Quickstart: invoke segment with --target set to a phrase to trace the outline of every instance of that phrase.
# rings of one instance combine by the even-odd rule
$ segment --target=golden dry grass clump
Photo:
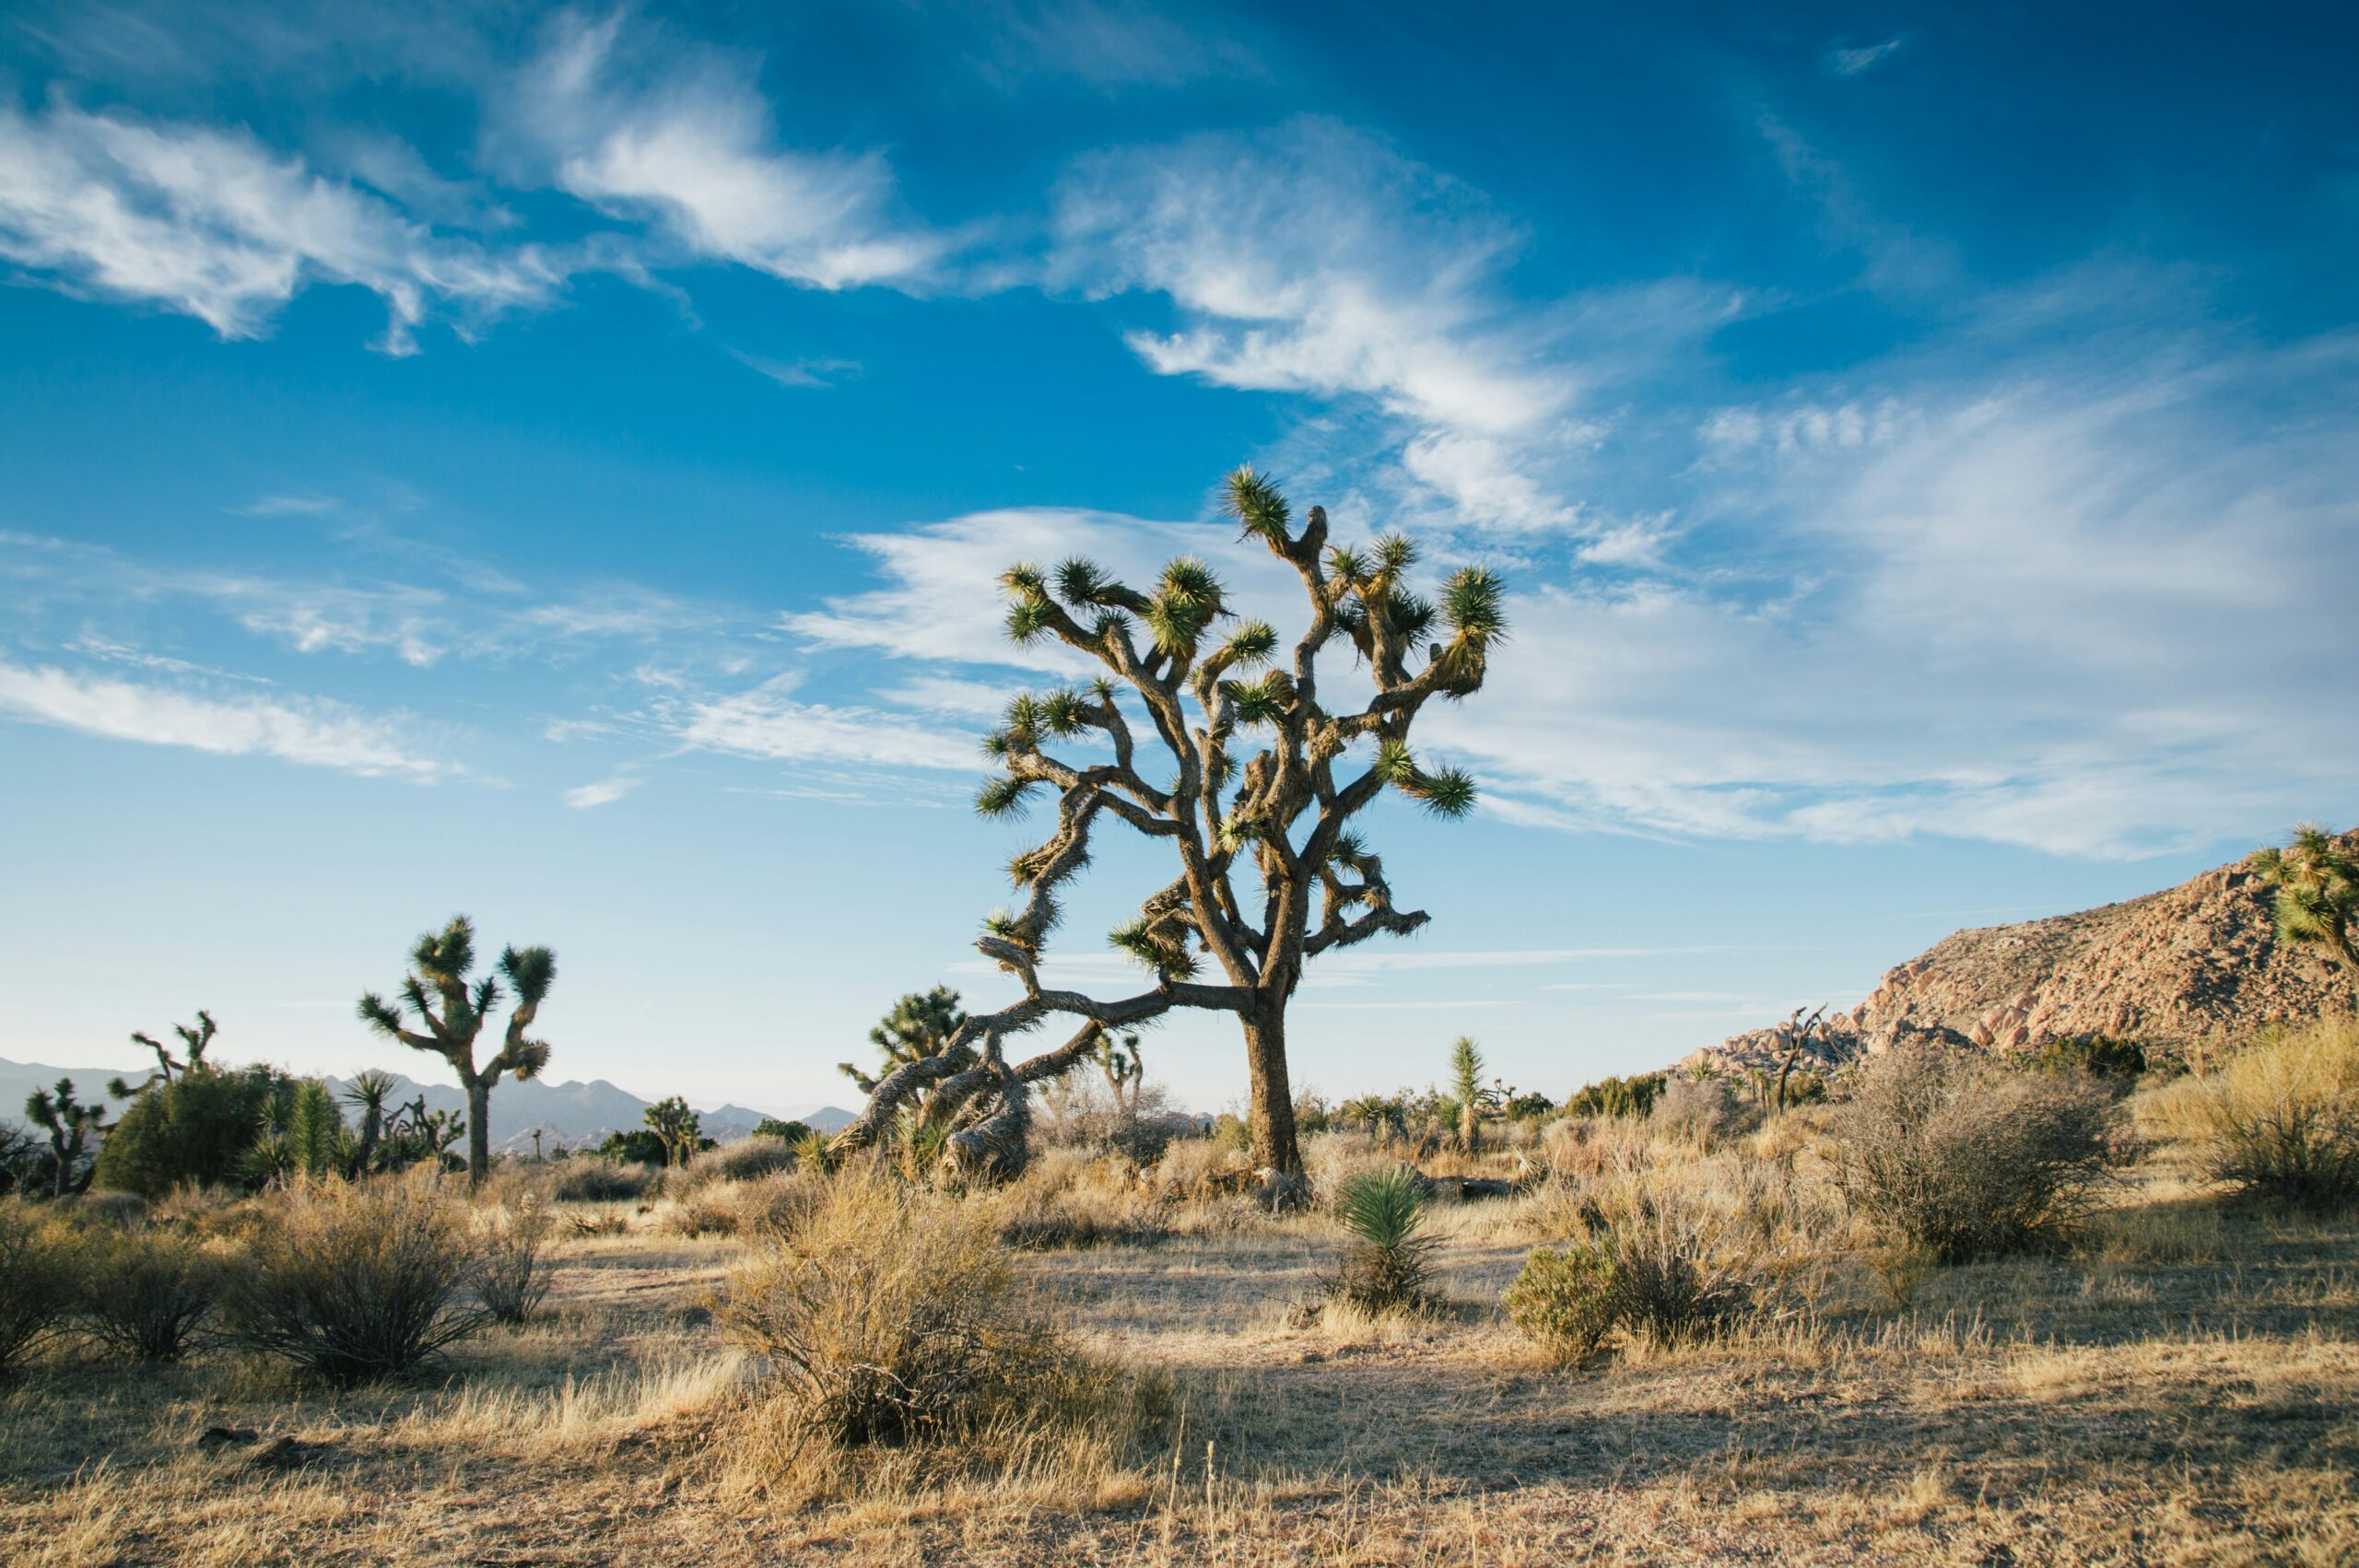
[[[2204,1175],[2256,1196],[2323,1209],[2347,1206],[2359,1199],[2359,1020],[2337,1019],[2265,1038],[2228,1058],[2216,1071],[2193,1075],[2174,1086],[2156,1105],[2156,1125],[2195,1146]]]

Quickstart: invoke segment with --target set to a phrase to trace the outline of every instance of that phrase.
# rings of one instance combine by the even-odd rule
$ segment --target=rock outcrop
[[[2354,985],[2328,960],[2276,941],[2272,891],[2239,861],[2205,872],[2177,887],[2087,911],[2012,925],[1957,931],[1919,957],[1890,970],[1873,993],[1848,1013],[1833,1015],[1828,1037],[1807,1047],[1803,1061],[1824,1065],[1923,1036],[1968,1043],[1998,1052],[2023,1052],[2058,1036],[2100,1034],[2168,1050],[2247,1036],[2261,1026],[2353,1009]],[[1701,1054],[1731,1068],[1774,1068],[1786,1048],[1775,1028],[1742,1034]]]

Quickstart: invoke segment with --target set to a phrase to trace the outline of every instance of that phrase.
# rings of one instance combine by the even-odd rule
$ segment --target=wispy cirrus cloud
[[[771,108],[756,85],[749,62],[671,35],[618,10],[600,19],[568,11],[549,22],[543,46],[498,103],[499,142],[520,170],[614,216],[649,218],[687,255],[728,260],[798,284],[829,289],[921,279],[944,252],[945,240],[895,216],[892,174],[880,153],[801,151],[780,146]]]
[[[802,764],[824,763],[980,773],[981,766],[975,736],[907,716],[863,706],[805,702],[793,696],[803,678],[791,673],[735,695],[687,700],[672,718],[673,734],[686,746],[752,758]]]
[[[607,779],[566,790],[562,796],[563,803],[570,810],[587,810],[616,802],[639,789],[644,780],[635,777],[618,776]]]
[[[296,292],[311,284],[360,286],[380,297],[389,314],[381,346],[396,355],[414,351],[416,329],[432,309],[444,309],[462,328],[504,311],[546,303],[562,279],[546,252],[530,245],[496,252],[469,240],[439,234],[379,197],[261,145],[249,132],[84,111],[60,97],[33,115],[0,102],[0,256],[74,290],[151,304],[203,320],[225,339],[259,336]]]
[[[392,777],[429,784],[463,770],[420,747],[409,735],[411,720],[369,715],[324,699],[240,694],[223,696],[43,666],[27,666],[0,661],[0,715],[110,739],[190,749],[219,755],[261,755],[369,777]]]

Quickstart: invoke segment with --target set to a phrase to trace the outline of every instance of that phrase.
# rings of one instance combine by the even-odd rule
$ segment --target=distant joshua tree
[[[134,1087],[120,1077],[111,1082],[107,1089],[111,1097],[126,1100],[155,1082],[170,1084],[182,1071],[207,1071],[203,1058],[217,1032],[216,1023],[205,1009],[197,1011],[197,1026],[176,1024],[172,1026],[188,1053],[185,1063],[174,1058],[166,1046],[143,1032],[133,1031],[128,1038],[152,1051],[158,1059],[158,1071],[146,1082]]]
[[[61,1199],[88,1186],[89,1172],[78,1169],[90,1135],[105,1131],[105,1111],[102,1105],[85,1106],[77,1101],[71,1079],[61,1077],[53,1090],[35,1090],[26,1100],[26,1117],[47,1135],[51,1145],[53,1197]]]
[[[548,947],[504,948],[497,966],[516,997],[499,1051],[478,1068],[475,1044],[503,996],[498,977],[468,977],[475,965],[474,933],[467,917],[458,915],[441,930],[418,937],[399,998],[428,1032],[421,1035],[404,1026],[401,1013],[375,992],[365,993],[358,1004],[358,1017],[377,1031],[413,1048],[438,1054],[451,1064],[467,1095],[468,1166],[471,1183],[479,1185],[489,1172],[488,1101],[492,1087],[504,1073],[522,1081],[534,1078],[546,1064],[551,1047],[526,1036],[555,977],[556,959]]]
[[[2253,857],[2252,867],[2262,882],[2276,887],[2275,917],[2278,938],[2289,944],[2318,949],[2359,983],[2359,948],[2354,947],[2353,920],[2359,914],[2359,858],[2318,824],[2304,824],[2296,828],[2287,848],[2266,848]]]
[[[700,1117],[680,1096],[672,1096],[647,1106],[643,1117],[646,1126],[655,1133],[663,1144],[667,1166],[684,1165],[696,1153],[702,1135]]]
[[[1022,1000],[961,1023],[939,1053],[887,1071],[836,1147],[861,1147],[886,1135],[899,1105],[923,1089],[952,1097],[960,1126],[947,1151],[958,1165],[1001,1172],[1023,1163],[1028,1085],[1068,1071],[1098,1052],[1105,1031],[1136,1025],[1180,1006],[1231,1012],[1241,1024],[1250,1079],[1250,1127],[1256,1163],[1287,1175],[1301,1170],[1285,1048],[1285,1010],[1309,959],[1379,935],[1414,932],[1428,916],[1396,908],[1379,860],[1349,825],[1388,786],[1443,816],[1463,815],[1475,797],[1465,773],[1421,766],[1409,745],[1410,728],[1427,701],[1468,696],[1483,685],[1489,648],[1504,634],[1502,583],[1485,568],[1463,567],[1445,582],[1438,606],[1411,588],[1416,546],[1394,533],[1365,552],[1329,545],[1327,515],[1314,507],[1296,528],[1287,501],[1265,475],[1242,468],[1226,480],[1226,511],[1302,579],[1308,619],[1286,668],[1273,668],[1279,634],[1263,620],[1236,621],[1224,586],[1200,560],[1177,558],[1144,593],[1078,557],[1048,571],[1020,564],[1003,574],[1012,638],[1023,645],[1050,638],[1095,661],[1105,673],[1085,686],[1017,696],[985,746],[1003,771],[983,786],[977,807],[990,818],[1015,813],[1042,787],[1056,796],[1055,832],[1009,863],[1023,907],[991,917],[976,947],[1023,984]],[[1038,974],[1063,885],[1090,860],[1090,835],[1107,815],[1172,849],[1178,871],[1110,940],[1155,976],[1151,989],[1113,1001],[1041,986]],[[1319,656],[1340,638],[1366,666],[1374,693],[1362,708],[1335,713],[1320,699]],[[1057,1013],[1083,1021],[1066,1044],[1025,1061],[1006,1060],[1005,1042]],[[1109,755],[1082,764],[1050,755],[1044,744],[1096,737]],[[1233,751],[1250,731],[1261,747],[1240,764]],[[1219,983],[1197,978],[1209,957]],[[1255,884],[1237,886],[1240,860]]]
[[[387,1113],[392,1095],[399,1082],[394,1076],[381,1070],[371,1069],[358,1072],[348,1083],[343,1098],[360,1114],[361,1120],[353,1153],[353,1175],[365,1175],[372,1166],[387,1128]]]
[[[1813,1012],[1798,1005],[1787,1021],[1777,1028],[1778,1036],[1786,1046],[1774,1082],[1772,1109],[1780,1114],[1787,1108],[1790,1074],[1802,1052],[1813,1040],[1824,1042],[1832,1039],[1832,1026],[1825,1020],[1825,1005],[1822,1004]]]

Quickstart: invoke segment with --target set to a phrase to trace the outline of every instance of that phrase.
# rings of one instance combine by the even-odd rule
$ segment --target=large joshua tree
[[[504,1073],[522,1081],[534,1078],[548,1061],[550,1047],[525,1036],[555,977],[556,959],[548,947],[504,948],[496,966],[499,974],[469,978],[475,963],[472,925],[465,916],[457,916],[440,932],[425,932],[415,943],[399,998],[425,1032],[405,1027],[401,1012],[375,992],[365,993],[357,1006],[359,1018],[381,1034],[417,1049],[439,1055],[451,1064],[467,1095],[470,1183],[479,1185],[488,1174],[488,1101],[492,1087]],[[475,1045],[502,999],[501,976],[513,990],[514,1001],[499,1052],[478,1067]]]
[[[1085,558],[1048,570],[1020,564],[1003,574],[1010,635],[1020,645],[1053,639],[1090,658],[1103,672],[1087,685],[1016,696],[985,745],[1003,771],[984,784],[977,806],[989,818],[1020,813],[1037,790],[1055,796],[1055,831],[1009,864],[1022,907],[990,918],[976,947],[1022,983],[1020,1001],[963,1021],[942,1051],[887,1071],[837,1146],[858,1147],[883,1136],[901,1101],[926,1089],[960,1118],[946,1154],[959,1167],[1000,1171],[1022,1161],[1029,1084],[1068,1071],[1098,1052],[1104,1034],[1184,1007],[1230,1012],[1241,1024],[1250,1080],[1250,1124],[1257,1163],[1284,1174],[1300,1170],[1285,1042],[1287,1005],[1311,958],[1380,935],[1415,931],[1429,917],[1396,907],[1379,860],[1350,825],[1388,787],[1448,817],[1473,806],[1474,785],[1462,771],[1421,766],[1409,746],[1412,725],[1431,699],[1465,697],[1482,686],[1489,647],[1503,635],[1503,586],[1489,570],[1469,566],[1449,576],[1436,604],[1413,590],[1414,543],[1391,533],[1364,551],[1331,546],[1325,512],[1314,506],[1297,525],[1284,497],[1265,475],[1242,468],[1226,480],[1226,511],[1298,575],[1308,600],[1308,624],[1282,665],[1279,635],[1267,621],[1237,619],[1224,587],[1201,561],[1174,559],[1149,592],[1124,585]],[[1171,848],[1178,870],[1110,939],[1154,975],[1149,989],[1110,1000],[1041,986],[1039,972],[1063,885],[1088,862],[1092,834],[1108,819]],[[1339,639],[1357,655],[1374,689],[1364,704],[1339,712],[1321,696],[1320,658]],[[1018,1063],[1006,1059],[1007,1041],[1056,1014],[1081,1020],[1064,1045]],[[1094,743],[1095,758],[1069,761],[1045,749],[1053,743]]]

